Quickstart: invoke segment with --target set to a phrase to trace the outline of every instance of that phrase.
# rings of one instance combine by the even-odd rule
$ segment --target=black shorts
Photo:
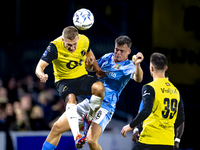
[[[56,89],[59,94],[60,98],[61,97],[64,101],[66,97],[68,94],[74,94],[75,96],[82,95],[89,95],[93,94],[91,92],[91,87],[94,83],[100,81],[96,78],[98,77],[87,75],[85,75],[78,78],[72,79],[67,79],[61,80],[55,83]]]
[[[173,150],[173,146],[165,145],[153,145],[145,144],[138,142],[137,142],[132,149],[133,150]]]

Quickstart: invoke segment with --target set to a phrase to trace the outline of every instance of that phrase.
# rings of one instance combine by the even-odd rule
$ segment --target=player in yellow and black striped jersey
[[[139,142],[134,146],[132,150],[172,150],[174,145],[174,125],[176,120],[178,120],[177,127],[182,123],[184,119],[184,115],[182,101],[180,101],[180,95],[178,89],[170,82],[165,77],[165,72],[167,69],[167,61],[166,57],[162,54],[158,53],[151,54],[150,63],[150,72],[153,77],[154,81],[145,85],[142,89],[143,108],[139,114],[135,117],[131,123],[123,127],[121,134],[126,137],[126,133],[132,130],[136,126],[143,121],[143,129],[140,135]]]
[[[76,148],[82,148],[83,144],[85,143],[86,137],[81,137],[79,132],[76,95],[92,95],[91,98],[90,112],[87,116],[87,118],[90,122],[96,113],[101,106],[104,96],[104,87],[102,83],[95,77],[89,76],[86,70],[87,66],[85,63],[86,59],[94,58],[93,52],[87,48],[89,48],[89,39],[84,35],[78,34],[78,30],[73,26],[69,26],[64,29],[61,36],[56,39],[50,43],[40,60],[36,68],[36,74],[40,81],[45,83],[48,79],[48,75],[44,73],[45,68],[52,62],[54,72],[56,89],[61,97],[66,103],[66,110],[56,123],[54,123],[50,133],[47,138],[43,146],[42,150],[51,150],[55,149],[59,142],[62,133],[66,131],[71,129],[74,139],[76,143]],[[98,65],[95,58],[94,60],[93,66],[98,75],[104,75]]]

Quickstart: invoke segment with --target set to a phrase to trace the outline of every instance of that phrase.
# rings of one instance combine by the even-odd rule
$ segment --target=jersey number
[[[170,119],[172,119],[176,113],[177,109],[177,100],[175,99],[171,99],[171,102],[169,98],[165,98],[164,100],[165,110],[162,111],[162,117],[164,118],[168,118],[168,115]]]

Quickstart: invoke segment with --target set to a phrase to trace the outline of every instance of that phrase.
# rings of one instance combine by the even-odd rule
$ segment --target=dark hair
[[[73,26],[69,26],[65,28],[64,27],[62,34],[62,36],[65,40],[66,38],[72,40],[77,36],[78,36],[78,30]]]
[[[165,68],[167,65],[167,59],[165,55],[160,53],[153,53],[150,58],[150,61],[156,70],[165,70]]]
[[[131,48],[132,43],[131,39],[127,36],[119,36],[117,39],[116,37],[115,44],[116,42],[118,46],[119,44],[119,46],[127,44],[128,47]]]

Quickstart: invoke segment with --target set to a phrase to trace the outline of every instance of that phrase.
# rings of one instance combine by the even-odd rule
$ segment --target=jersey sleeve
[[[178,108],[178,111],[177,118],[175,122],[175,128],[179,127],[185,120],[184,106],[183,101],[181,96],[180,95],[180,100]]]
[[[46,49],[41,58],[43,60],[48,63],[50,63],[55,59],[57,59],[58,55],[57,49],[55,45],[52,43],[50,43],[48,47]]]
[[[129,65],[127,65],[127,66],[123,71],[124,75],[127,75],[125,76],[129,75],[131,80],[132,78],[133,80],[133,76],[135,72],[135,66],[131,60]]]
[[[130,124],[130,127],[133,128],[142,122],[150,115],[152,110],[155,97],[155,92],[152,86],[148,85],[145,85],[142,89],[142,94],[143,104],[143,108],[139,113],[133,120]]]
[[[110,59],[110,57],[108,57],[112,54],[111,53],[107,53],[109,54],[106,54],[99,59],[97,61],[98,64],[101,69],[102,64],[105,62],[105,61]]]

